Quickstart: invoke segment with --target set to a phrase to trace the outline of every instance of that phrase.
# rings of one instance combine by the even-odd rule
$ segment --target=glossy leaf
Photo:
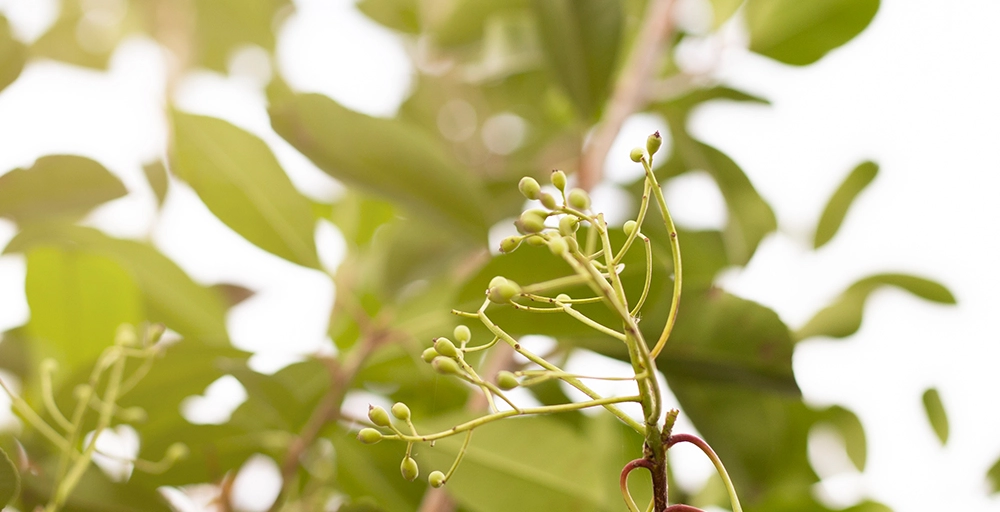
[[[27,54],[25,46],[14,38],[7,20],[4,16],[0,15],[0,92],[17,79],[21,72],[26,62]]]
[[[0,448],[0,509],[4,508],[19,496],[20,488],[20,476],[16,467],[2,448]]]
[[[143,166],[144,174],[156,198],[158,206],[162,207],[164,201],[168,190],[169,182],[167,171],[162,161],[156,161]]]
[[[273,49],[275,44],[275,27],[279,25],[282,17],[291,13],[293,3],[289,0],[259,0],[249,3],[242,0],[195,0],[195,45],[197,62],[210,69],[225,72],[231,53],[243,45],[255,45],[269,51]]]
[[[949,423],[946,411],[943,402],[937,389],[933,388],[929,388],[922,394],[922,400],[925,412],[930,423],[934,431],[943,446],[946,444],[949,436]]]
[[[148,321],[161,322],[182,335],[210,345],[224,345],[229,343],[225,325],[225,308],[222,299],[211,290],[196,283],[173,262],[149,245],[133,241],[112,238],[94,229],[67,225],[38,225],[21,231],[7,246],[4,253],[26,252],[35,247],[50,246],[69,248],[112,259],[128,271],[141,290]]]
[[[821,216],[816,229],[813,246],[817,249],[824,245],[835,236],[855,199],[876,177],[879,166],[873,162],[868,161],[860,164],[854,168],[846,179],[838,188],[828,202]]]
[[[750,37],[750,50],[784,63],[794,65],[807,65],[817,61],[828,52],[848,42],[868,26],[879,8],[880,0],[815,0],[808,2],[797,0],[746,0],[745,14]]]
[[[293,262],[312,268],[320,268],[314,240],[314,219],[309,201],[296,190],[267,145],[255,136],[220,119],[175,112],[173,116],[175,146],[171,162],[172,171],[190,185],[213,213],[236,232],[262,249]]]
[[[795,339],[799,340],[815,336],[846,337],[857,331],[861,324],[865,302],[872,292],[883,286],[893,286],[907,291],[929,301],[945,304],[956,304],[955,298],[947,288],[933,281],[905,274],[878,274],[860,280],[843,292],[833,303],[817,313],[809,322],[795,333]]]
[[[817,421],[827,423],[834,427],[839,433],[844,442],[847,455],[859,472],[865,469],[867,457],[867,438],[862,424],[856,414],[840,406],[832,406],[824,410],[818,412]]]
[[[74,220],[103,203],[124,196],[127,192],[122,182],[97,162],[85,157],[62,155],[40,157],[29,169],[18,168],[0,176],[0,215],[21,224],[64,218]]]
[[[441,222],[443,226],[458,228],[460,233],[479,241],[485,241],[488,226],[482,210],[483,200],[481,184],[433,140],[418,128],[399,121],[373,118],[347,109],[327,97],[316,94],[299,94],[271,106],[270,112],[273,128],[324,171],[336,178],[404,205],[419,215],[428,215],[428,220]]]
[[[539,33],[549,66],[563,88],[574,104],[581,118],[590,121],[602,107],[611,89],[611,75],[617,59],[622,35],[624,20],[621,2],[613,0],[535,0],[531,3],[538,20]]]

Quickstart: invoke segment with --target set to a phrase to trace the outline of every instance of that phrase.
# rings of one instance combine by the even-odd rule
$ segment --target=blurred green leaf
[[[943,402],[937,389],[933,388],[929,388],[922,394],[922,400],[926,415],[934,431],[943,446],[946,444],[949,436],[949,423],[946,411]]]
[[[846,290],[830,305],[820,311],[805,325],[794,333],[794,338],[800,340],[815,336],[827,336],[841,338],[848,336],[857,331],[861,324],[865,302],[872,292],[883,286],[892,286],[900,288],[929,301],[945,304],[955,304],[956,300],[948,289],[934,281],[905,274],[878,274],[861,279]]]
[[[324,362],[317,359],[309,359],[288,366],[272,375],[264,375],[246,368],[240,368],[232,373],[247,390],[248,399],[233,414],[231,422],[248,430],[265,430],[269,429],[290,432],[300,432],[320,400],[330,387],[330,371]]]
[[[225,318],[225,306],[220,296],[211,290],[196,283],[173,262],[150,245],[134,241],[111,238],[95,229],[68,225],[46,225],[32,226],[23,230],[15,236],[4,250],[4,254],[24,252],[39,246],[54,246],[81,251],[113,259],[130,273],[142,292],[148,321],[161,322],[181,335],[209,345],[228,345]]]
[[[26,47],[21,43],[13,38],[8,21],[4,16],[0,15],[0,92],[15,81],[20,74],[26,62],[27,56]]]
[[[488,24],[495,21],[499,18],[514,12],[524,11],[528,4],[528,0],[458,0],[454,2],[431,4],[423,4],[434,7],[425,9],[429,23],[428,31],[435,42],[440,45],[450,47],[472,43],[482,38],[488,37],[484,33]]]
[[[31,354],[31,348],[30,338],[25,332],[25,327],[21,326],[7,331],[0,335],[0,368],[15,375],[24,382],[34,370]]]
[[[874,162],[866,161],[854,168],[845,180],[834,193],[828,202],[821,216],[816,229],[814,240],[814,248],[818,249],[832,239],[839,229],[850,207],[859,194],[873,181],[877,174],[879,167]]]
[[[990,492],[994,494],[996,493],[1000,493],[1000,459],[998,459],[996,463],[988,470],[987,475],[987,479],[989,483],[990,487]]]
[[[745,0],[710,0],[713,11],[713,17],[714,21],[713,26],[717,28],[730,19],[743,4]]]
[[[815,0],[808,2],[797,0],[746,0],[745,14],[750,37],[750,50],[790,65],[807,65],[817,61],[828,52],[848,42],[868,26],[879,8],[880,0]]]
[[[52,155],[39,158],[29,169],[18,168],[0,176],[0,217],[6,217],[20,224],[64,218],[74,220],[101,204],[125,195],[127,191],[122,182],[97,162],[85,157],[62,155]]]
[[[620,47],[624,21],[621,2],[614,0],[533,0],[531,4],[538,19],[538,29],[549,66],[576,107],[579,115],[585,120],[592,121],[603,106],[610,91],[612,76]]]
[[[862,425],[856,414],[849,410],[839,406],[832,406],[817,413],[817,421],[827,423],[834,427],[840,434],[845,444],[846,453],[859,472],[863,471],[866,465],[867,453],[867,439]]]
[[[341,232],[347,241],[357,247],[365,246],[371,241],[377,229],[387,224],[395,218],[395,209],[392,203],[352,190],[348,190],[343,197],[331,206],[329,218]]]
[[[355,501],[365,498],[387,511],[396,511],[417,510],[421,499],[427,487],[426,480],[422,478],[416,482],[408,482],[402,478],[399,467],[405,450],[405,445],[386,441],[373,445],[363,445],[356,438],[356,432],[347,432],[339,428],[330,437],[336,452],[337,483],[340,489]],[[430,471],[426,467],[421,473],[426,474]]]
[[[33,248],[26,255],[27,267],[25,289],[31,316],[26,331],[34,341],[34,348],[38,357],[54,357],[67,368],[74,369],[92,362],[106,348],[113,345],[118,326],[124,323],[135,324],[144,318],[139,288],[129,273],[117,262],[105,256],[71,249],[66,250],[50,246]]]
[[[229,308],[241,303],[254,295],[254,291],[239,285],[224,283],[220,283],[211,286],[210,288],[218,293],[222,297],[223,297]]]
[[[20,476],[16,467],[2,448],[0,448],[0,508],[4,508],[14,500],[20,494]]]
[[[52,59],[80,66],[105,70],[113,52],[125,33],[126,28],[123,22],[128,18],[117,10],[128,10],[128,4],[120,3],[99,5],[83,0],[60,0],[59,5],[59,13],[53,25],[38,39],[30,45],[30,53],[34,56]]]
[[[418,34],[420,30],[420,14],[417,0],[361,0],[355,4],[357,9],[371,19],[386,27],[410,34]]]
[[[229,59],[233,51],[244,45],[252,44],[269,51],[274,49],[276,28],[280,25],[282,17],[291,13],[294,6],[290,0],[257,0],[249,3],[244,0],[195,0],[195,49],[198,62],[208,68],[217,71],[226,72]]]
[[[173,116],[175,146],[171,161],[172,171],[191,186],[212,212],[236,232],[262,249],[293,262],[312,268],[320,268],[314,240],[314,219],[309,201],[296,190],[270,150],[262,140],[220,119],[175,112]]]
[[[133,485],[126,482],[113,482],[100,470],[91,463],[82,475],[78,484],[70,494],[61,510],[68,512],[172,512],[171,508],[161,494],[156,490]],[[57,456],[44,461],[36,473],[26,472],[22,481],[22,496],[21,500],[25,510],[41,510],[54,493],[58,483],[51,480],[56,473],[56,464],[58,460]]]
[[[158,207],[162,207],[164,201],[168,190],[169,183],[167,171],[162,161],[155,161],[143,166],[144,174],[157,200]]]
[[[477,241],[485,241],[488,227],[482,208],[484,201],[481,184],[432,139],[418,128],[399,121],[374,118],[346,109],[329,98],[316,94],[299,94],[272,105],[270,110],[272,125],[276,131],[323,170],[334,177],[407,206],[420,215],[427,215],[430,222],[438,221]]]

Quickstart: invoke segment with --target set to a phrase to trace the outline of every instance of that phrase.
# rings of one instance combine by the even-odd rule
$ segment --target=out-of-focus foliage
[[[173,178],[187,183],[215,216],[253,245],[301,266],[320,269],[314,233],[317,219],[331,220],[345,237],[347,255],[333,277],[338,289],[327,329],[340,355],[315,357],[266,376],[249,369],[248,355],[229,346],[226,310],[250,293],[238,283],[200,284],[146,240],[120,239],[77,223],[89,210],[131,193],[98,162],[77,156],[43,156],[27,169],[6,170],[0,178],[0,216],[16,223],[18,232],[3,253],[25,255],[30,321],[2,334],[0,367],[21,379],[25,401],[44,411],[38,365],[49,356],[62,365],[51,394],[64,412],[75,407],[74,391],[121,323],[160,322],[178,335],[144,379],[120,399],[121,407],[143,407],[148,419],[137,424],[141,458],[158,459],[173,442],[186,443],[191,454],[160,474],[136,470],[121,483],[92,466],[68,503],[71,510],[167,510],[156,490],[210,482],[226,489],[236,471],[255,453],[273,458],[283,470],[284,490],[274,510],[304,510],[335,501],[342,511],[416,511],[429,486],[400,479],[398,446],[356,443],[357,418],[341,415],[346,393],[364,390],[409,403],[417,424],[442,427],[461,419],[470,390],[437,376],[419,357],[427,339],[450,331],[455,321],[448,311],[480,301],[489,278],[501,274],[523,283],[566,274],[545,248],[526,248],[507,256],[487,251],[489,229],[524,206],[515,185],[522,175],[545,176],[556,167],[575,174],[586,136],[606,112],[608,100],[638,34],[647,2],[626,0],[361,0],[359,12],[410,41],[416,57],[448,65],[418,65],[413,91],[394,118],[372,118],[324,96],[293,91],[277,75],[267,90],[271,125],[290,145],[347,188],[335,203],[314,203],[296,189],[264,141],[222,120],[180,112],[166,99],[170,151],[143,169],[161,206]],[[661,116],[672,151],[655,170],[661,183],[699,169],[718,183],[730,215],[722,230],[679,231],[685,265],[684,298],[674,336],[659,364],[681,409],[727,463],[748,511],[830,511],[813,497],[817,477],[807,457],[807,437],[816,425],[832,426],[844,439],[847,456],[861,470],[868,447],[859,418],[843,407],[814,407],[803,402],[791,363],[796,341],[815,336],[845,337],[859,329],[867,297],[880,286],[896,286],[933,302],[954,303],[947,289],[923,278],[889,273],[861,279],[795,333],[769,308],[727,292],[714,285],[720,269],[748,264],[762,240],[778,228],[775,213],[734,159],[690,134],[687,121],[694,110],[711,101],[768,102],[722,84],[688,79],[686,88],[641,105],[643,111]],[[464,511],[622,510],[615,483],[622,464],[641,453],[641,440],[607,415],[573,415],[508,421],[482,429],[447,490]],[[132,0],[117,2],[61,1],[59,17],[48,31],[30,45],[17,40],[0,17],[0,91],[37,58],[102,69],[123,37],[142,32],[166,47],[180,66],[176,74],[201,68],[223,73],[231,56],[247,43],[271,52],[293,2],[286,0]],[[749,28],[749,50],[788,64],[809,65],[865,29],[879,7],[879,0],[711,0],[715,28],[738,15]],[[0,447],[25,459],[14,465],[0,456],[0,504],[17,493],[12,468],[23,476],[23,489],[14,503],[21,511],[47,501],[55,483],[46,478],[60,451],[31,427],[0,436]],[[610,344],[562,317],[541,324],[511,309],[494,317],[511,333],[553,335],[560,358],[584,349],[627,361],[620,344]],[[182,403],[225,375],[238,379],[250,397],[222,424],[194,425],[180,413]],[[855,196],[875,177],[876,164],[866,163],[855,169],[829,202],[816,231],[815,247],[831,242]],[[641,326],[653,340],[666,319],[672,287],[670,264],[657,264]],[[457,448],[450,439],[416,456],[425,470],[446,469]],[[637,248],[624,259],[626,287],[640,288],[645,256]],[[523,139],[484,133],[485,122],[498,119],[523,128]],[[656,261],[670,262],[666,232],[649,225]],[[654,78],[686,77],[668,51]],[[542,404],[567,399],[560,387],[531,388]],[[940,436],[943,409],[933,400],[927,409]],[[710,479],[701,506],[721,503]],[[845,510],[872,512],[887,508],[866,501]],[[641,193],[642,181],[619,187],[634,197]],[[672,43],[703,34],[678,33]],[[990,474],[1000,487],[1000,464]]]
[[[934,388],[930,388],[925,391],[922,396],[923,405],[929,421],[934,431],[942,445],[946,444],[949,436],[949,424],[946,411],[938,390]]]

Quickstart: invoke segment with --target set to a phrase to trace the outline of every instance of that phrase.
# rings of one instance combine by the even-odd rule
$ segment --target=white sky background
[[[793,69],[729,46],[721,54],[720,79],[773,101],[770,107],[725,103],[705,107],[693,119],[693,133],[734,157],[777,213],[781,232],[766,239],[747,269],[728,271],[721,281],[726,289],[774,308],[791,327],[798,327],[855,279],[881,271],[903,271],[934,278],[949,287],[960,301],[957,307],[936,306],[888,289],[872,296],[860,333],[847,340],[811,340],[799,346],[795,358],[796,376],[810,404],[843,404],[859,414],[869,438],[869,464],[864,474],[846,471],[836,461],[816,462],[824,481],[816,490],[832,505],[843,506],[868,495],[901,511],[943,510],[996,511],[1000,500],[985,497],[984,471],[1000,456],[1000,378],[997,328],[1000,243],[994,234],[1000,215],[1000,151],[1000,30],[1000,4],[993,0],[884,0],[876,20],[860,37],[811,66]],[[50,62],[34,62],[0,97],[0,174],[52,152],[93,156],[123,180],[132,194],[95,212],[88,221],[119,236],[148,237],[200,282],[240,282],[259,293],[231,311],[229,329],[237,346],[264,352],[255,362],[263,369],[278,367],[297,355],[325,349],[325,320],[335,292],[325,278],[256,249],[213,218],[189,188],[173,181],[163,216],[153,225],[153,198],[139,166],[163,152],[162,95],[163,62],[155,44],[135,38],[119,48],[106,75]],[[282,71],[293,88],[326,93],[349,107],[375,115],[391,115],[405,96],[412,74],[401,42],[354,11],[350,0],[297,0],[297,11],[282,29],[278,51]],[[202,72],[186,80],[176,100],[182,109],[224,118],[266,139],[303,193],[323,200],[335,197],[340,187],[282,142],[268,126],[254,53],[247,52],[230,77]],[[879,176],[857,201],[836,238],[819,252],[808,250],[811,232],[826,200],[850,169],[865,158],[881,164]],[[28,314],[23,292],[24,266],[20,256],[0,257],[0,331],[24,323]],[[713,189],[695,177],[669,191],[678,219],[723,219]],[[0,6],[22,38],[36,37],[50,21],[52,1],[0,0]],[[941,449],[923,414],[920,395],[929,386],[939,387],[952,424],[949,444]],[[659,126],[647,116],[629,124],[615,157],[623,160],[629,148]],[[318,229],[324,263],[335,266],[341,242],[333,228]],[[14,234],[13,226],[0,220],[0,247]],[[681,459],[698,478],[711,467]]]

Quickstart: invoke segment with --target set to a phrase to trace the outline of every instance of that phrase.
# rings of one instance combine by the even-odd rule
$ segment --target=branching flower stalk
[[[657,512],[678,512],[699,510],[688,505],[670,505],[667,481],[667,450],[676,442],[691,442],[702,448],[716,466],[729,491],[734,512],[741,512],[738,498],[720,459],[702,439],[686,434],[671,434],[678,410],[665,411],[656,377],[656,358],[662,352],[675,324],[681,292],[681,256],[677,233],[652,166],[652,159],[662,143],[658,131],[647,139],[646,148],[633,148],[630,159],[643,166],[646,177],[638,215],[622,226],[627,238],[616,252],[604,214],[591,211],[589,195],[581,189],[566,190],[567,179],[563,171],[553,171],[549,179],[561,198],[543,191],[537,181],[527,176],[519,182],[519,189],[526,198],[539,201],[543,208],[525,210],[515,223],[520,234],[501,240],[500,252],[511,253],[523,243],[547,246],[553,255],[563,260],[573,272],[569,275],[523,287],[502,276],[493,277],[486,290],[486,299],[475,312],[452,310],[457,316],[480,321],[493,335],[491,342],[470,346],[471,330],[460,324],[452,333],[456,342],[440,336],[422,356],[438,373],[457,377],[483,392],[490,413],[440,432],[421,433],[414,427],[408,406],[399,402],[391,408],[391,416],[406,426],[397,426],[385,409],[371,405],[368,416],[373,426],[361,429],[357,437],[368,445],[385,439],[405,441],[407,450],[400,468],[405,479],[416,480],[420,470],[411,455],[414,443],[429,443],[466,432],[465,441],[448,473],[433,470],[428,479],[431,486],[440,487],[449,480],[463,457],[475,428],[513,416],[548,414],[601,406],[644,437],[643,456],[624,467],[620,481],[623,498],[630,512],[640,512],[628,491],[627,478],[631,471],[642,466],[650,472],[654,497],[646,510]],[[620,397],[603,397],[585,383],[595,377],[572,374],[530,351],[490,318],[489,309],[497,307],[509,307],[538,314],[565,314],[608,338],[611,343],[625,343],[633,371],[632,376],[609,379],[635,381],[638,394]],[[641,232],[651,197],[655,199],[669,237],[674,275],[672,300],[667,322],[651,349],[637,325],[650,288],[653,263],[651,240]],[[527,387],[554,379],[562,381],[589,397],[584,401],[527,408],[518,407],[504,392],[519,387]],[[467,354],[488,350],[503,341],[539,368],[513,372],[499,371],[495,383],[484,380],[466,359]],[[621,278],[624,256],[638,239],[643,243],[645,256],[645,278],[641,294],[631,308]],[[609,326],[589,317],[576,306],[602,302],[621,323],[617,326]],[[641,404],[641,421],[629,416],[618,405],[630,402]],[[594,295],[585,297],[571,297],[563,291],[584,284]],[[582,245],[576,234],[584,224],[588,235]],[[498,402],[505,402],[509,408],[500,411]]]

